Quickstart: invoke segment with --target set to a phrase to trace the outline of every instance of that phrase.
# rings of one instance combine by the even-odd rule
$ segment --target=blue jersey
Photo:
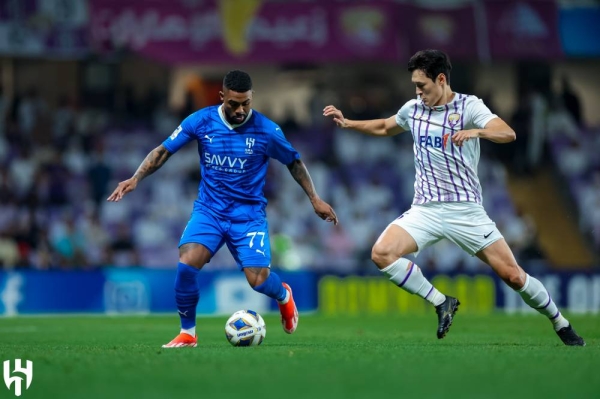
[[[201,180],[196,204],[207,207],[218,216],[234,221],[253,220],[260,216],[264,217],[267,201],[263,193],[269,160],[273,158],[287,165],[300,158],[299,153],[289,143],[278,125],[257,111],[251,110],[243,123],[239,125],[232,125],[226,120],[221,106],[210,106],[202,109],[187,117],[163,144],[170,153],[174,153],[193,139],[198,142],[198,151],[200,156]]]

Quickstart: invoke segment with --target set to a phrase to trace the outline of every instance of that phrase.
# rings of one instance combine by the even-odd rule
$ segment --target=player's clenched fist
[[[124,195],[134,190],[137,186],[137,179],[131,177],[130,179],[120,182],[117,187],[113,192],[107,199],[107,200],[112,202],[116,202],[122,199]]]
[[[323,113],[324,116],[329,117],[329,116],[333,117],[333,121],[335,122],[337,126],[343,128],[347,127],[347,125],[344,117],[341,111],[336,108],[336,107],[332,105],[329,105],[324,108]]]

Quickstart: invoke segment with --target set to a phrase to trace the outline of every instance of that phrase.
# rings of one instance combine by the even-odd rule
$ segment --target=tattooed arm
[[[115,202],[121,200],[124,195],[134,190],[139,182],[146,177],[150,175],[163,166],[172,154],[161,144],[149,153],[131,178],[119,183],[118,186],[108,198],[107,200]]]
[[[337,226],[338,220],[334,210],[329,204],[319,198],[309,173],[304,163],[299,159],[298,159],[287,165],[288,169],[295,180],[303,189],[309,198],[314,208],[316,214],[322,219],[333,223]]]
[[[138,182],[150,175],[163,166],[172,154],[161,144],[149,153],[144,160],[137,170],[132,178]]]

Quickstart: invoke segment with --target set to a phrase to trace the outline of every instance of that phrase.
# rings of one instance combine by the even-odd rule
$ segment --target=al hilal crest
[[[22,383],[25,382],[25,390],[29,389],[33,376],[33,362],[29,360],[24,361],[25,367],[21,366],[23,365],[21,359],[16,359],[14,363],[15,367],[12,371],[11,368],[10,359],[3,362],[3,374],[6,387],[10,390],[12,385],[14,384],[15,396],[19,397],[22,393]],[[12,375],[13,373],[17,373],[16,375]]]
[[[461,115],[457,113],[453,113],[448,116],[448,122],[453,129],[460,121]]]

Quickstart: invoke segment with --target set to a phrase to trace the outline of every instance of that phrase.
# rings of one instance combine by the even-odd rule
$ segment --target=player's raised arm
[[[153,173],[165,164],[171,155],[171,153],[167,150],[163,144],[161,144],[149,153],[140,165],[132,177],[119,183],[117,187],[107,199],[109,201],[116,202],[122,199],[124,195],[132,191],[136,188],[139,181]]]
[[[365,121],[352,120],[344,118],[342,112],[333,105],[327,105],[323,111],[323,115],[327,117],[332,117],[338,127],[352,129],[368,135],[377,136],[393,136],[405,131],[397,124],[395,115],[385,119],[363,120]]]
[[[288,169],[293,177],[303,189],[309,198],[317,215],[322,219],[335,224],[333,225],[338,225],[338,219],[335,212],[331,206],[320,198],[317,193],[307,168],[301,159],[297,159],[287,165]]]

